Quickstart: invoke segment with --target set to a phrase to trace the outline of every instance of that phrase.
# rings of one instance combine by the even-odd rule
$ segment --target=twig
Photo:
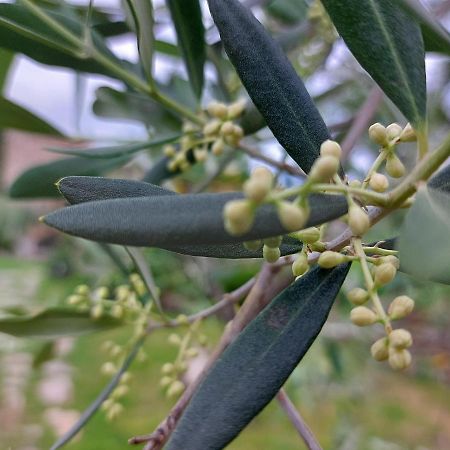
[[[284,272],[279,273],[281,268],[271,265],[265,264],[242,306],[232,321],[226,326],[225,331],[219,343],[209,358],[202,372],[193,383],[188,386],[186,390],[164,420],[160,424],[154,432],[148,435],[132,437],[129,441],[130,444],[139,444],[146,443],[144,450],[160,450],[170,436],[183,412],[200,383],[203,379],[205,375],[213,365],[217,359],[223,352],[247,325],[276,295],[292,282],[292,274]]]
[[[342,158],[345,162],[351,152],[354,146],[366,130],[372,118],[376,112],[380,104],[383,97],[383,93],[379,87],[375,86],[370,92],[366,100],[354,117],[354,119],[344,139],[341,144],[342,152]]]
[[[276,397],[280,405],[287,415],[298,432],[300,436],[309,450],[322,450],[321,446],[320,446],[312,432],[301,416],[283,388],[281,388]]]

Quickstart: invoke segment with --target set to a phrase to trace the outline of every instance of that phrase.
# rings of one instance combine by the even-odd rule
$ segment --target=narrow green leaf
[[[4,333],[19,337],[35,337],[47,339],[52,339],[63,336],[74,336],[96,331],[100,331],[110,329],[124,324],[123,322],[106,315],[94,321],[90,316],[90,311],[82,312],[71,309],[63,308],[52,308],[32,315],[25,315],[4,317],[0,317],[0,333]]]
[[[110,179],[98,177],[82,177],[74,176],[61,179],[58,183],[58,188],[60,192],[70,204],[76,204],[100,200],[119,198],[148,197],[164,195],[176,195],[174,192],[149,183],[130,180],[116,179]],[[228,243],[230,244],[165,246],[164,249],[187,255],[232,259],[253,258],[262,258],[262,249],[255,251],[248,250],[240,243]],[[281,254],[286,255],[296,253],[300,251],[302,247],[302,243],[295,239],[285,236],[280,247]]]
[[[192,87],[198,99],[202,94],[204,79],[204,66],[206,57],[205,42],[205,33],[199,0],[167,0],[167,2],[176,31],[179,45],[181,49]]]
[[[174,195],[132,198],[122,198],[84,203],[62,209],[45,216],[44,222],[51,226],[69,234],[97,241],[136,246],[152,246],[167,248],[187,245],[236,243],[279,235],[287,233],[279,221],[275,205],[265,205],[258,209],[253,228],[243,236],[237,237],[229,235],[223,225],[223,208],[228,201],[243,197],[242,193],[207,193],[203,194]],[[305,227],[317,225],[339,217],[347,211],[347,203],[343,196],[316,194],[309,197],[311,212],[310,217]]]
[[[387,0],[323,0],[322,2],[332,19],[335,26],[349,48],[363,68],[368,72],[411,123],[418,126],[425,121],[426,113],[426,85],[423,41],[420,26],[401,7],[398,2]]]
[[[152,0],[127,0],[127,4],[131,11],[135,26],[137,38],[137,43],[140,60],[145,74],[148,80],[152,80],[152,66],[154,47],[154,38],[153,31],[154,21]]]
[[[308,350],[316,338],[327,318],[335,298],[349,270],[349,263],[329,271],[316,267],[276,297],[236,339],[218,360],[198,389],[182,416],[180,421],[167,445],[167,450],[222,449],[237,436],[240,432],[273,398]]]
[[[226,51],[240,78],[254,103],[261,113],[269,127],[280,143],[304,171],[308,172],[318,155],[321,143],[329,138],[328,130],[305,87],[279,45],[269,35],[248,9],[236,0],[208,0],[212,16],[220,33]]]
[[[432,15],[422,4],[419,0],[400,0],[400,4],[412,17],[415,20],[421,25],[422,33],[425,45],[425,49],[428,51],[435,51],[444,53],[450,56],[450,35],[447,31]]]
[[[0,93],[2,93],[12,62],[14,58],[14,54],[13,53],[6,50],[0,48]]]
[[[54,31],[50,29],[26,9],[23,5],[17,4],[0,3],[0,47],[24,54],[41,63],[56,66],[66,67],[84,72],[96,73],[113,76],[110,72],[91,58],[82,56],[75,56],[75,50],[72,45]],[[82,38],[84,24],[81,19],[76,21],[73,16],[69,17],[57,11],[45,10],[49,15],[69,30]],[[95,46],[106,57],[117,64],[122,65],[121,61],[117,59],[109,49],[100,35],[93,30],[92,36]]]
[[[35,198],[58,197],[58,192],[55,184],[60,178],[72,175],[87,175],[96,176],[124,165],[129,160],[129,156],[105,160],[91,160],[76,157],[58,160],[42,165],[36,166],[29,169],[22,173],[13,183],[9,189],[9,195],[13,198]]]
[[[397,242],[397,246],[399,250],[401,263],[401,270],[420,278],[450,284],[450,166],[448,166],[429,181],[428,186],[420,188],[413,205],[407,214],[400,230],[400,236]]]
[[[305,0],[272,0],[267,4],[266,9],[269,14],[278,19],[289,24],[294,24],[299,22],[307,18],[308,9],[309,7]]]
[[[173,142],[178,139],[181,135],[176,135],[168,138],[161,139],[122,145],[104,147],[84,148],[66,148],[54,147],[46,149],[52,152],[68,155],[77,156],[84,158],[95,159],[108,159],[122,156],[131,155],[137,152],[164,145]]]
[[[64,135],[57,129],[29,111],[5,98],[0,96],[0,129],[7,128],[11,128],[27,132],[58,136]]]

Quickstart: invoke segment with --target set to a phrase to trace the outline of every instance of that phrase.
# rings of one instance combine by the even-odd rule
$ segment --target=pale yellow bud
[[[126,395],[129,391],[129,387],[125,385],[121,385],[114,389],[114,390],[111,396],[112,396],[113,399],[118,399]]]
[[[124,315],[124,310],[122,306],[117,304],[116,304],[112,306],[111,311],[111,315],[116,318],[119,319],[123,317]]]
[[[184,122],[182,126],[182,131],[185,133],[190,133],[196,131],[197,129],[196,125],[195,125],[191,122]]]
[[[77,295],[72,295],[68,297],[67,302],[71,305],[77,305],[83,303],[87,301],[87,299],[85,296]]]
[[[388,189],[389,185],[389,182],[386,176],[382,174],[378,173],[373,173],[375,174],[372,174],[370,179],[369,184],[372,189],[377,192],[384,192]]]
[[[355,179],[351,181],[350,180],[349,186],[352,188],[361,188],[362,184],[360,180]]]
[[[165,363],[161,368],[161,372],[166,375],[172,374],[173,373],[175,368],[173,363]]]
[[[113,403],[109,408],[106,414],[107,414],[107,419],[109,420],[113,420],[123,412],[123,407],[122,405],[118,403]]]
[[[381,264],[385,263],[389,263],[391,264],[398,270],[400,265],[400,261],[399,260],[396,256],[392,255],[388,255],[380,258],[380,262]]]
[[[219,119],[214,119],[210,121],[203,127],[203,133],[205,136],[209,136],[214,135],[218,133],[220,128],[221,128],[222,123]]]
[[[339,168],[339,159],[333,156],[322,156],[316,160],[311,169],[309,175],[309,179],[315,182],[328,182],[337,172]]]
[[[277,210],[279,219],[284,228],[288,231],[295,231],[303,228],[306,223],[308,218],[308,214],[305,209],[292,203],[284,201],[282,201],[277,204]]]
[[[370,220],[368,214],[361,208],[355,204],[351,204],[349,208],[348,213],[348,224],[354,236],[362,236],[367,232],[370,227]]]
[[[389,335],[389,340],[390,346],[399,349],[404,349],[410,347],[412,344],[413,340],[410,332],[404,329],[394,329]]]
[[[188,316],[185,314],[179,314],[176,318],[176,322],[181,325],[188,325],[190,324]]]
[[[371,347],[371,354],[373,358],[377,361],[384,361],[388,359],[389,355],[388,338],[384,337],[375,342]]]
[[[387,145],[388,143],[387,133],[386,129],[383,125],[379,123],[374,123],[376,124],[371,125],[369,129],[369,138],[374,142],[383,147]]]
[[[369,298],[369,295],[367,291],[361,288],[357,287],[348,292],[347,296],[349,300],[349,301],[355,305],[361,305],[365,303],[366,303]]]
[[[342,151],[341,147],[337,142],[330,140],[326,140],[321,144],[320,151],[321,156],[331,156],[337,158],[339,161],[342,155]]]
[[[181,149],[185,151],[186,150],[190,149],[193,146],[194,142],[191,136],[183,136],[180,141]],[[184,161],[185,160],[180,158],[185,157],[184,153],[180,153],[178,154],[177,155],[177,160],[181,162],[182,161]]]
[[[199,353],[197,348],[192,347],[186,350],[186,356],[190,358],[192,358],[198,356],[198,352]]]
[[[132,378],[132,374],[130,372],[127,372],[123,373],[120,379],[120,383],[124,383],[123,384],[130,382]]]
[[[262,244],[262,241],[260,240],[256,240],[254,241],[250,241],[244,242],[244,246],[247,250],[252,251],[257,251],[261,248]]]
[[[400,135],[399,140],[402,142],[414,142],[417,140],[417,136],[415,132],[410,123],[407,123],[407,124],[402,131]]]
[[[226,136],[230,135],[234,135],[234,126],[233,122],[229,121],[225,121],[220,128],[220,134]]]
[[[404,349],[398,350],[394,348],[389,348],[389,363],[391,367],[395,370],[401,370],[405,369],[410,366],[412,358],[410,352]]]
[[[374,268],[374,280],[376,285],[383,285],[387,284],[393,280],[396,274],[397,270],[394,265],[388,263],[384,263]]]
[[[274,177],[272,172],[268,169],[264,167],[256,167],[252,172],[250,176],[251,179],[262,181],[273,184],[273,181]]]
[[[225,148],[225,143],[223,139],[222,138],[218,138],[213,144],[211,150],[214,155],[219,156],[222,154]]]
[[[167,395],[169,398],[178,396],[184,391],[185,387],[184,383],[179,380],[175,380],[169,387],[167,391]]]
[[[307,244],[312,244],[316,242],[320,239],[320,230],[316,227],[310,227],[295,233],[295,237],[301,241]]]
[[[96,320],[100,319],[103,315],[104,311],[104,308],[102,304],[97,304],[93,306],[90,311],[90,315],[92,319]]]
[[[403,130],[401,126],[400,125],[396,123],[392,123],[386,127],[387,137],[389,141],[391,141],[397,139],[401,134]]]
[[[207,107],[207,110],[210,115],[218,118],[223,119],[227,117],[228,113],[228,109],[226,105],[222,103],[217,102],[213,101],[215,102],[211,102]]]
[[[233,119],[237,118],[238,117],[244,112],[246,105],[246,100],[244,99],[240,99],[228,107],[228,118]]]
[[[86,285],[80,285],[75,288],[75,294],[82,296],[88,296],[90,293],[90,288]]]
[[[238,125],[233,124],[233,134],[234,136],[237,140],[238,142],[244,136],[244,132],[242,128]]]
[[[242,235],[249,231],[253,223],[254,217],[254,212],[250,203],[246,200],[232,200],[226,204],[224,210],[225,228],[231,235]]]
[[[203,162],[207,159],[208,155],[208,153],[206,149],[202,148],[198,148],[194,149],[194,157],[197,162]]]
[[[108,288],[104,286],[100,287],[94,291],[94,296],[99,299],[106,299],[109,297],[110,293]]]
[[[345,256],[340,253],[332,251],[324,251],[320,256],[318,260],[318,265],[323,268],[329,269],[334,267],[344,262],[345,260]]]
[[[267,245],[263,245],[263,256],[266,261],[270,263],[274,263],[280,258],[281,254],[281,253],[279,248],[275,248],[269,247]]]
[[[366,326],[374,324],[378,319],[376,314],[370,309],[366,307],[362,306],[357,306],[351,310],[350,317],[352,323],[358,326]]]
[[[391,177],[396,178],[400,178],[404,176],[406,170],[405,167],[399,158],[394,154],[389,154],[386,161],[386,171]]]
[[[281,244],[282,240],[282,237],[280,236],[277,236],[273,237],[265,238],[263,241],[264,245],[265,245],[268,247],[274,248],[278,248]]]
[[[388,309],[388,313],[391,319],[395,320],[403,318],[410,314],[414,308],[414,300],[409,297],[405,295],[403,295],[395,298],[390,305]]]
[[[105,362],[101,367],[101,373],[105,375],[114,375],[117,371],[117,369],[115,365],[111,362]]]
[[[302,275],[308,271],[309,267],[307,257],[304,253],[300,253],[297,257],[297,258],[292,265],[292,269],[293,275],[297,277]]]
[[[161,378],[160,382],[160,386],[162,387],[166,387],[170,385],[174,380],[172,377],[169,376],[165,376]]]
[[[257,203],[261,203],[267,196],[270,192],[272,187],[272,181],[268,182],[263,179],[259,179],[251,178],[245,182],[243,186],[243,190],[246,196],[250,199]]]
[[[181,340],[180,336],[174,333],[171,333],[168,338],[168,342],[173,345],[178,346],[181,344]]]
[[[166,145],[163,147],[163,151],[164,155],[170,158],[174,156],[177,152],[176,147],[172,145]]]

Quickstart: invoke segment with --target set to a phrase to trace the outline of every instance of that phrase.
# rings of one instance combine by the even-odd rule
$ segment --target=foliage
[[[177,36],[177,46],[154,38],[160,12],[149,1],[124,1],[121,22],[92,4],[76,8],[63,3],[24,1],[0,5],[0,56],[9,68],[12,52],[23,54],[43,64],[68,68],[84,74],[99,74],[123,82],[122,90],[101,87],[91,108],[98,116],[139,121],[148,129],[148,140],[101,147],[49,149],[72,157],[27,169],[9,188],[11,198],[48,198],[62,195],[70,205],[45,215],[40,221],[67,234],[97,242],[122,271],[126,283],[98,287],[78,286],[65,305],[36,311],[5,311],[0,318],[0,331],[11,335],[50,338],[128,326],[129,338],[126,344],[107,343],[110,359],[101,369],[113,378],[70,431],[55,443],[52,450],[65,446],[101,407],[112,420],[124,409],[121,400],[128,389],[126,372],[146,341],[161,328],[187,329],[183,336],[171,334],[168,341],[179,349],[175,362],[163,364],[161,383],[169,396],[181,398],[152,435],[132,438],[132,443],[146,443],[145,449],[171,449],[224,448],[275,396],[318,336],[353,262],[361,268],[363,286],[348,291],[351,323],[359,326],[380,325],[384,334],[370,347],[373,358],[401,371],[411,365],[412,334],[393,325],[411,313],[415,302],[407,295],[397,295],[385,311],[381,296],[384,287],[393,280],[398,270],[448,284],[449,169],[434,175],[450,154],[449,136],[430,152],[426,93],[425,50],[448,53],[450,36],[417,1],[325,0],[319,2],[275,1],[263,9],[267,20],[295,24],[288,32],[272,35],[244,4],[236,0],[208,0],[209,12],[220,37],[213,43],[207,38],[199,0],[168,0],[166,7]],[[360,110],[362,118],[353,120],[341,145],[330,137],[336,135],[319,111],[320,98],[312,99],[300,75],[312,75],[328,56],[336,36],[334,26],[360,65],[387,96],[410,124],[371,125],[368,137],[380,152],[361,181],[351,180],[344,171],[347,156],[377,112],[363,105]],[[261,271],[211,306],[191,314],[174,316],[164,307],[163,295],[144,252],[134,247],[155,247],[179,254],[225,259],[264,258]],[[202,321],[246,297],[196,381],[186,387],[183,377],[190,362],[206,344],[200,329]],[[47,134],[60,134],[54,127],[5,98],[0,98],[0,126]],[[368,245],[363,236],[379,221],[400,208],[409,208],[394,249],[390,234]],[[109,47],[105,37],[132,32],[140,58],[136,64],[119,59]],[[161,53],[183,61],[188,81],[173,74],[166,84],[156,71],[155,60]],[[282,163],[263,154],[258,142],[266,125],[286,153]],[[132,162],[142,180],[98,177]],[[247,177],[247,161],[242,154],[261,160],[279,172],[258,167]],[[417,142],[417,151],[407,173],[401,148]],[[294,421],[310,449],[318,445],[296,417]],[[131,271],[111,244],[123,245],[132,263]],[[240,165],[238,177],[231,180],[226,171],[232,160]],[[336,220],[343,222],[340,235],[327,230],[328,224]],[[306,62],[308,44],[318,49],[311,60]],[[152,164],[150,169],[141,166],[137,153]],[[301,57],[297,60],[284,53],[295,48]],[[334,100],[335,88],[321,95]],[[207,65],[213,67],[216,77],[208,77]],[[416,252],[429,262],[424,269]],[[228,192],[238,184],[240,192]],[[338,365],[334,350],[331,359]]]

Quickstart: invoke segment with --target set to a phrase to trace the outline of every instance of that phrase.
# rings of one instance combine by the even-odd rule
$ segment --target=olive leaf
[[[274,41],[248,9],[236,0],[208,0],[211,13],[220,34],[225,49],[242,82],[247,90],[252,100],[264,118],[268,126],[280,143],[305,172],[309,172],[312,165],[318,156],[321,143],[329,138],[328,130],[304,85],[279,45]]]
[[[35,166],[27,170],[17,177],[9,189],[9,195],[13,198],[29,198],[52,197],[57,197],[58,193],[55,184],[60,178],[71,175],[99,175],[123,165],[130,160],[129,156],[116,158],[107,160],[91,160],[84,158],[76,157],[57,160],[46,164]]]
[[[421,25],[422,33],[425,45],[425,49],[428,51],[435,51],[444,53],[450,56],[450,35],[447,31],[431,14],[422,4],[419,0],[400,0],[400,4],[411,16],[415,20]]]
[[[204,66],[206,57],[205,40],[204,36],[205,32],[203,24],[201,8],[198,0],[167,0],[167,2],[177,34],[178,43],[181,49],[193,90],[197,97],[200,98],[202,93],[204,80]]]
[[[353,54],[361,65],[374,79],[410,122],[416,126],[420,125],[425,121],[426,113],[426,87],[423,38],[419,24],[409,16],[397,2],[389,0],[323,0],[322,2],[338,31]]]
[[[109,179],[98,177],[79,177],[78,176],[62,178],[58,183],[58,188],[60,192],[70,204],[75,204],[93,201],[118,198],[147,197],[165,195],[176,195],[174,192],[149,183],[129,180],[117,179]],[[197,256],[234,259],[251,258],[263,258],[262,249],[255,251],[248,250],[240,243],[226,243],[228,244],[192,245],[163,246],[164,249],[179,253]],[[280,251],[282,255],[286,255],[296,253],[300,251],[302,247],[302,243],[295,239],[285,235],[280,246]]]
[[[331,270],[326,270],[316,267],[277,296],[244,330],[226,350],[209,372],[189,403],[167,445],[167,450],[222,449],[269,403],[301,360],[318,335],[327,318],[335,298],[348,272],[350,265],[346,263]]]
[[[58,307],[56,308],[50,308],[34,314],[0,317],[0,333],[4,333],[19,337],[34,337],[46,339],[52,339],[63,336],[75,336],[91,332],[106,330],[122,325],[123,322],[110,316],[105,315],[96,320],[92,319],[89,311],[82,312],[72,309]]]

